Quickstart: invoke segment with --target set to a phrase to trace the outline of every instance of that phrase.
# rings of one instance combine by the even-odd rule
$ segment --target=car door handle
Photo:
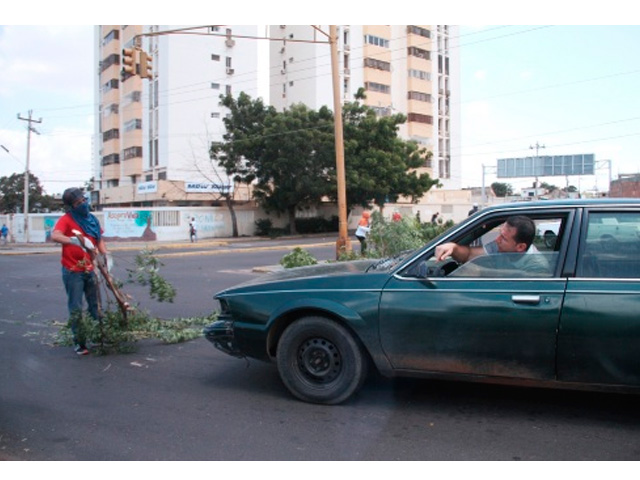
[[[514,303],[527,304],[535,305],[540,303],[540,296],[538,295],[513,295],[512,300]]]

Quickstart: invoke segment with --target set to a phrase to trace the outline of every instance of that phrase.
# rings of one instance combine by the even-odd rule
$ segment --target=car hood
[[[228,291],[250,286],[315,277],[322,277],[363,273],[372,265],[378,261],[374,259],[368,259],[366,260],[360,260],[344,262],[326,263],[310,266],[291,268],[281,270],[263,275],[220,292],[218,295],[223,294]]]

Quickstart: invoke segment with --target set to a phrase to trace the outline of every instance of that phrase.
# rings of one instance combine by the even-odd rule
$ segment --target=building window
[[[432,100],[431,95],[426,93],[413,91],[409,91],[408,94],[408,99],[411,100],[415,100],[425,102],[431,102]]]
[[[427,50],[422,49],[415,47],[411,46],[413,47],[408,47],[408,55],[428,60],[430,60],[430,52]]]
[[[120,55],[116,54],[111,54],[102,61],[100,71],[103,72],[107,69],[113,65],[120,65]]]
[[[214,54],[211,55],[211,60],[214,61],[220,61],[221,58],[220,55]]]
[[[112,129],[105,132],[103,132],[103,142],[105,142],[114,139],[118,139],[119,137],[119,130],[117,129]]]
[[[110,116],[110,115],[119,113],[119,105],[117,104],[111,104],[104,109],[102,113],[104,117]]]
[[[365,35],[364,39],[365,43],[374,45],[379,46],[385,48],[389,48],[389,40],[379,37],[371,35]]]
[[[431,81],[431,76],[430,72],[428,72],[420,70],[413,69],[409,69],[408,73],[410,77],[416,78],[428,81]]]
[[[211,26],[210,29],[211,32],[219,32],[220,29],[219,26]]]
[[[407,117],[409,122],[412,122],[428,124],[432,125],[433,123],[433,117],[429,115],[420,114],[416,113],[409,113]]]
[[[381,93],[389,94],[390,92],[390,87],[391,86],[373,82],[365,82],[365,89],[369,91],[373,91]]]
[[[142,93],[139,91],[134,91],[124,96],[123,101],[123,106],[132,103],[137,102],[141,102],[141,97]]]
[[[134,119],[129,121],[124,124],[124,130],[126,131],[130,131],[138,129],[142,129],[142,120],[140,119]]]
[[[391,71],[391,64],[388,62],[383,61],[371,58],[365,58],[364,61],[364,66],[367,67],[373,68],[385,71]]]
[[[142,147],[137,146],[135,147],[131,147],[123,150],[123,159],[125,160],[133,158],[137,158],[142,157]]]
[[[220,84],[218,83],[211,83],[211,87],[212,89],[216,89],[219,90],[220,88]]]
[[[113,40],[118,40],[119,38],[119,31],[115,29],[109,32],[103,39],[102,44],[103,46],[109,43]]]
[[[430,31],[427,29],[420,27],[412,25],[407,26],[407,32],[410,34],[414,34],[422,36],[428,38],[430,38]]]
[[[213,112],[210,114],[211,118],[218,119],[216,118],[220,118],[220,113],[218,112]]]
[[[102,93],[105,94],[112,89],[118,89],[119,87],[119,81],[116,79],[112,79],[102,85]]]
[[[232,95],[232,86],[230,85],[226,85],[225,90],[226,95],[228,96]]]
[[[120,163],[120,159],[119,154],[111,154],[102,158],[101,163],[103,167],[106,166],[113,164],[118,164]]]
[[[167,172],[165,171],[163,171],[158,173],[158,180],[166,180],[167,178]]]

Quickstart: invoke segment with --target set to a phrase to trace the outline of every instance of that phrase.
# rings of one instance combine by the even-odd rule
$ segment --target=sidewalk
[[[188,240],[181,241],[123,242],[107,242],[107,248],[110,252],[129,251],[138,251],[148,248],[152,248],[160,252],[160,256],[189,255],[197,255],[198,251],[213,253],[212,249],[222,252],[243,252],[286,247],[292,249],[296,247],[305,248],[309,246],[330,246],[336,244],[336,233],[323,233],[321,234],[309,234],[272,238],[255,236],[251,237],[207,238],[193,243]],[[53,243],[11,243],[7,245],[0,245],[0,256],[6,255],[60,254],[61,245]],[[264,273],[280,270],[284,267],[279,265],[255,266],[254,271]],[[167,250],[184,250],[180,253],[161,253]],[[304,244],[309,241],[314,243]]]

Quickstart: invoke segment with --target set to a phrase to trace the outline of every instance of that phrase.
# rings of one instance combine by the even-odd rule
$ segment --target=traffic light
[[[136,50],[132,48],[124,48],[122,51],[122,57],[123,66],[122,70],[125,75],[136,75]]]
[[[139,67],[139,71],[141,78],[152,78],[152,67],[153,67],[152,63],[153,57],[142,50],[140,53]]]

